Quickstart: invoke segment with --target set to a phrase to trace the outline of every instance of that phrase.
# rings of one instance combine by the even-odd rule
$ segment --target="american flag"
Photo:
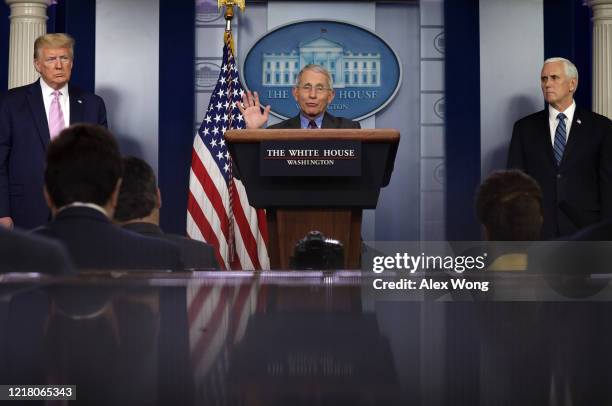
[[[191,238],[207,242],[214,247],[218,262],[223,269],[247,270],[270,269],[267,248],[267,232],[265,210],[252,208],[249,204],[243,183],[232,176],[232,162],[224,137],[226,130],[245,128],[245,123],[237,105],[241,100],[244,91],[239,78],[237,65],[233,53],[233,45],[231,32],[226,32],[222,64],[218,80],[201,125],[194,138],[190,176],[187,221],[187,233]]]

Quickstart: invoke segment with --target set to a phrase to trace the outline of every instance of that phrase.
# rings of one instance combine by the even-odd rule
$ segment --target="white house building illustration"
[[[355,87],[379,87],[381,79],[380,71],[380,53],[355,53],[344,49],[342,44],[322,37],[299,44],[299,48],[288,53],[263,53],[262,80],[262,86],[294,86],[299,70],[308,64],[318,64],[325,67],[331,74],[334,88]]]

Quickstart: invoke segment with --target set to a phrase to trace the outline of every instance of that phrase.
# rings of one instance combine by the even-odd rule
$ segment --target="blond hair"
[[[37,59],[39,54],[39,50],[43,48],[68,48],[70,51],[70,57],[73,58],[73,52],[75,40],[69,35],[64,33],[53,33],[51,34],[47,34],[40,36],[35,40],[34,47],[34,59]]]

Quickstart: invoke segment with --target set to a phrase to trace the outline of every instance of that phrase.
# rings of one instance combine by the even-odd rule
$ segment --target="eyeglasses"
[[[322,85],[317,85],[313,87],[311,84],[305,84],[307,85],[297,86],[299,87],[297,88],[306,93],[310,93],[314,88],[316,94],[318,94],[331,90],[331,89]]]

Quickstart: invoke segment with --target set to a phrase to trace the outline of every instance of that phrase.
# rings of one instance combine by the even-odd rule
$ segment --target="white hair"
[[[296,79],[296,88],[301,82],[301,77],[305,71],[311,71],[325,75],[328,87],[331,90],[333,90],[333,84],[331,76],[328,70],[324,67],[320,65],[316,64],[309,64],[302,68],[299,72]]]
[[[568,77],[578,80],[578,71],[576,67],[572,62],[565,58],[559,57],[552,57],[552,58],[545,59],[544,64],[555,62],[562,62],[564,66],[565,72]]]

